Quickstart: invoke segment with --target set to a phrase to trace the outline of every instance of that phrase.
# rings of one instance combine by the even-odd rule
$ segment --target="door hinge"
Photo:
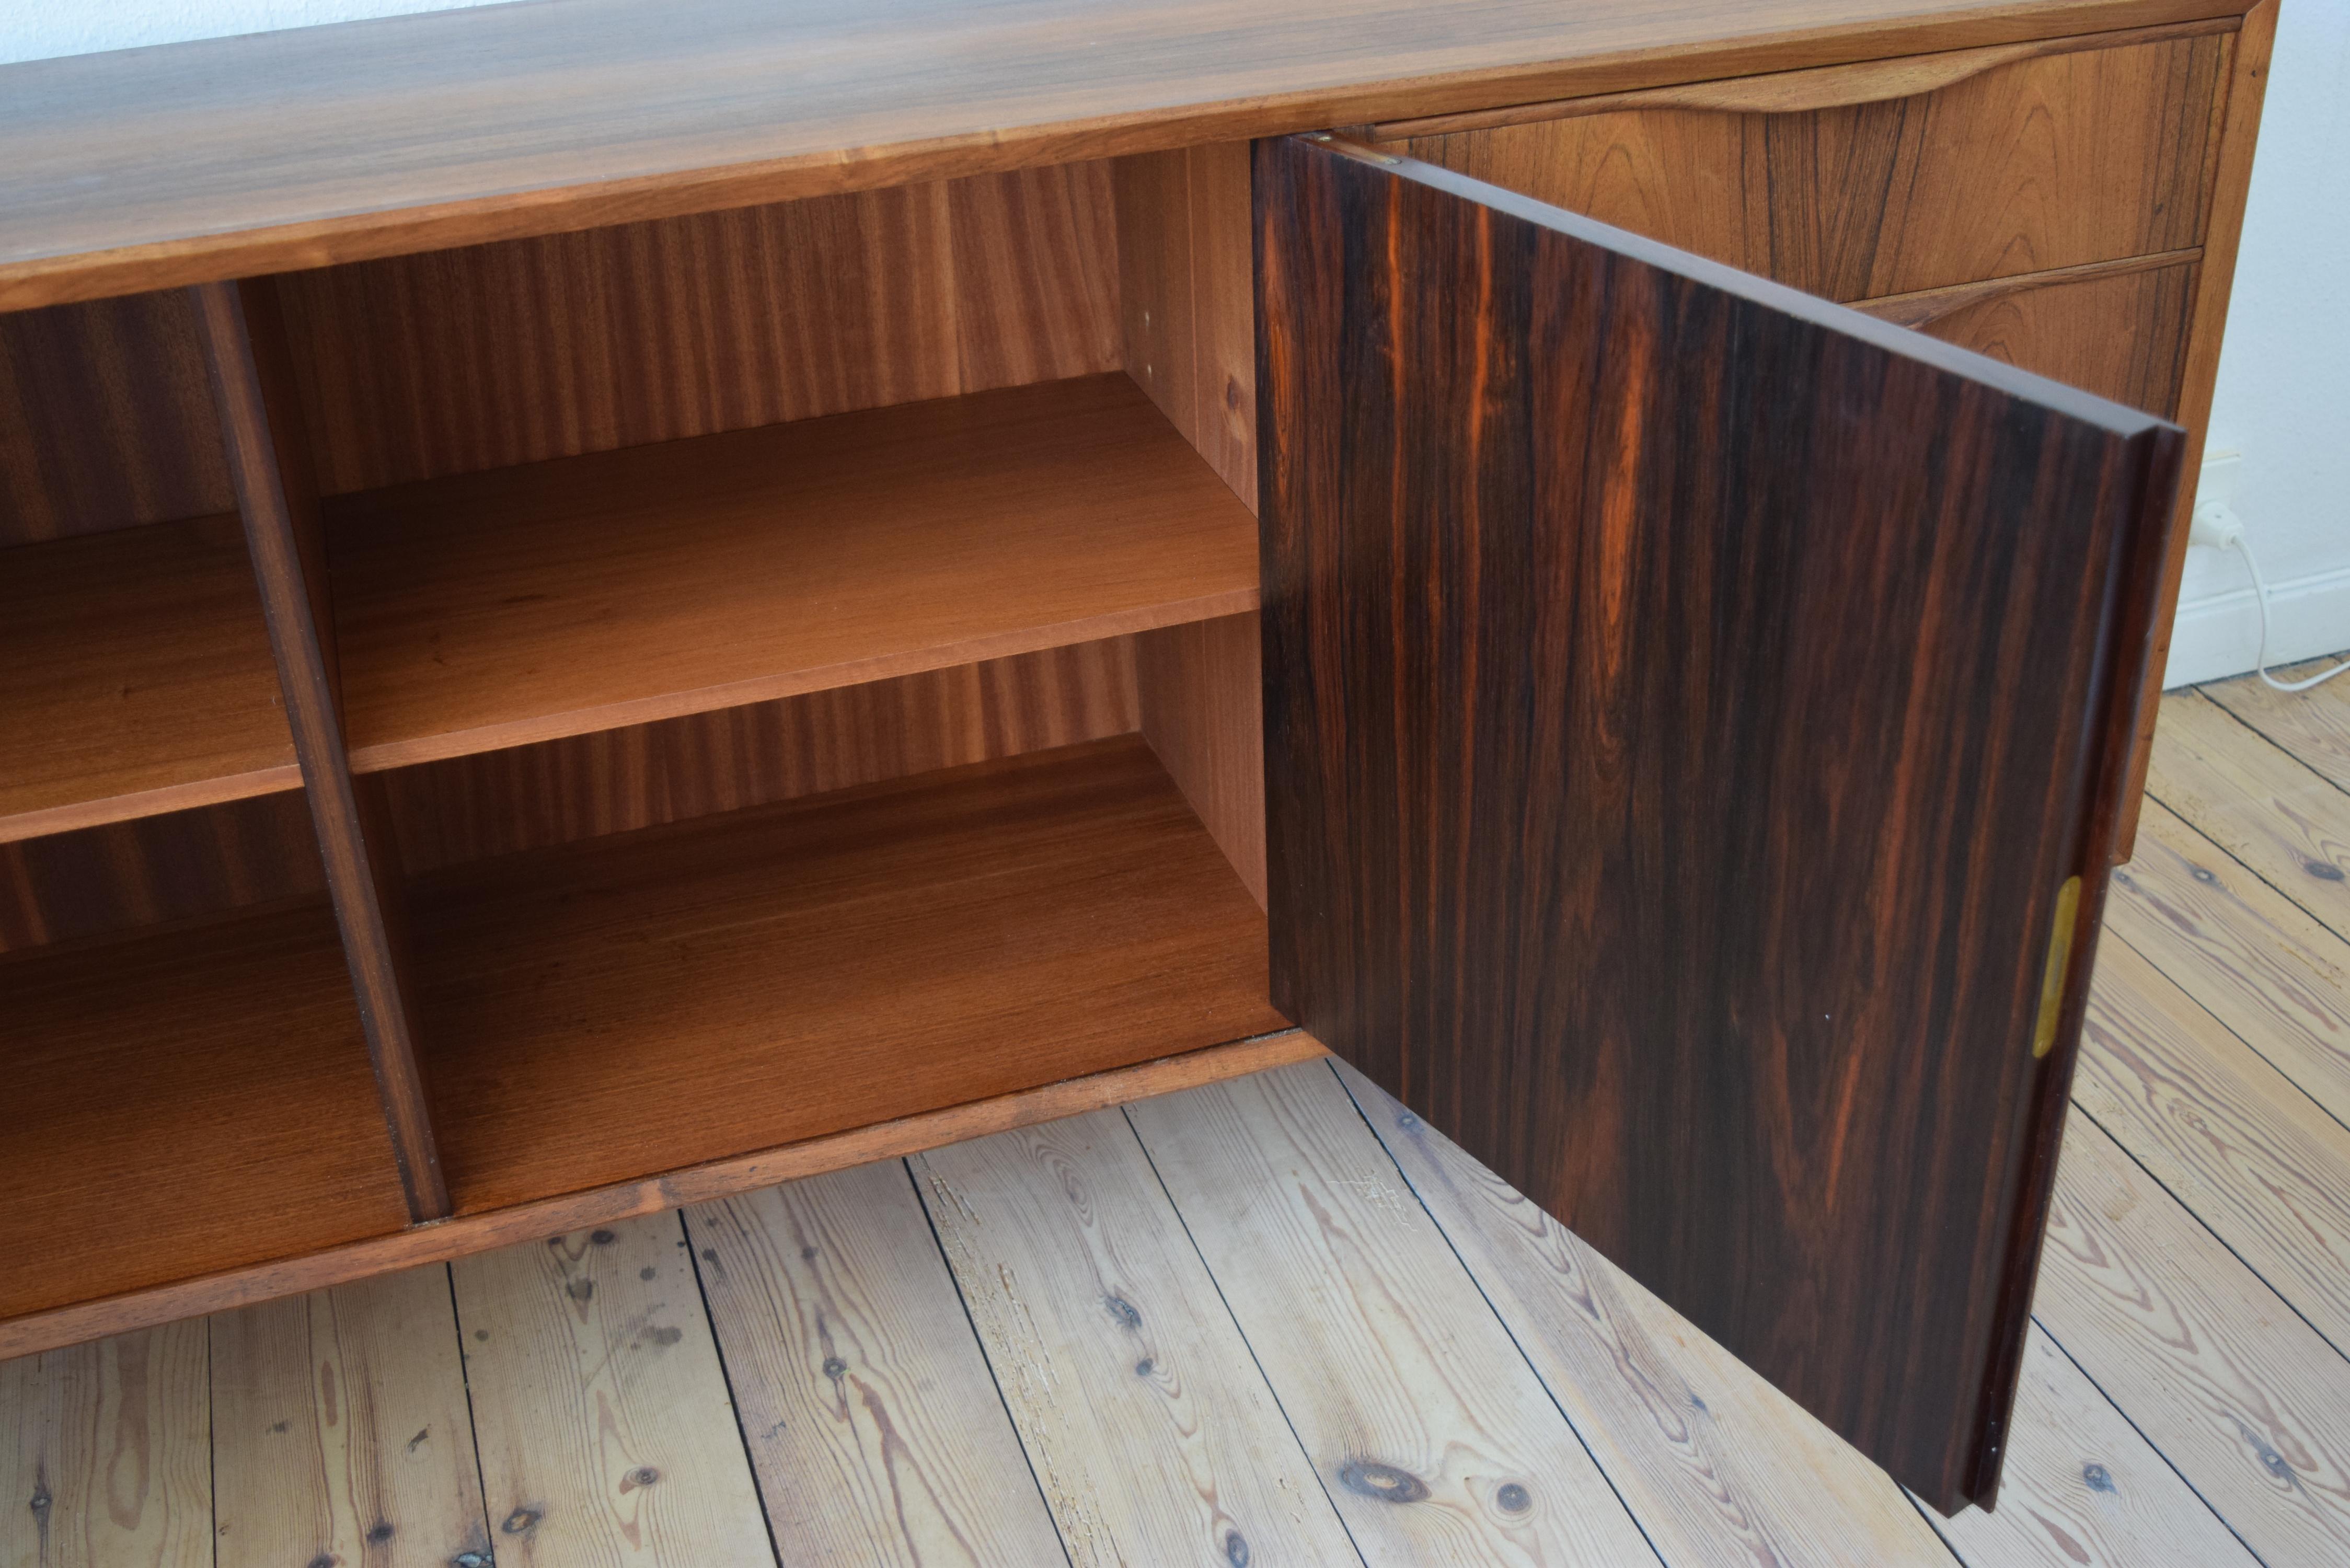
[[[2033,1049],[2034,1059],[2044,1058],[2054,1046],[2068,976],[2083,879],[2077,874],[2065,879],[2057,898]]]

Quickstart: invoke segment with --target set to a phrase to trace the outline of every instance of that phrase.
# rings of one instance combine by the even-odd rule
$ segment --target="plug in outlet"
[[[2232,508],[2233,489],[2242,456],[2240,452],[2229,451],[2211,455],[2201,467],[2189,525],[2189,545],[2219,549],[2236,545],[2243,531],[2241,521]]]

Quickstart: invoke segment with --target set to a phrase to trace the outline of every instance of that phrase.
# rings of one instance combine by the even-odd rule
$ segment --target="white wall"
[[[2240,452],[2232,500],[2272,590],[2272,659],[2284,660],[2350,648],[2350,0],[2283,0],[2210,435],[2210,452]],[[25,59],[328,21],[456,7],[474,0],[0,0],[0,60]],[[2242,563],[2232,553],[2190,552],[2166,680],[2173,685],[2249,670],[2254,664],[2258,621]]]
[[[0,63],[255,32],[323,23],[454,8],[484,0],[0,0]]]
[[[2350,0],[2283,0],[2207,446],[2210,452],[2241,452],[2231,500],[2272,591],[2272,660],[2282,661],[2350,648]],[[2176,685],[2250,670],[2255,662],[2259,622],[2243,563],[2233,552],[2190,550],[2165,684]]]

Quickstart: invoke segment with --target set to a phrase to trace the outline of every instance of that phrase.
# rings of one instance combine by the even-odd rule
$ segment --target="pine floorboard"
[[[1367,1563],[1631,1565],[1657,1560],[1624,1505],[1422,1206],[1419,1205],[1326,1063],[1313,1062],[1129,1106],[1128,1116],[1356,1545]]]
[[[908,1163],[1075,1568],[1114,1568],[1139,1563],[1357,1564],[1362,1560],[1124,1116],[1108,1109],[915,1155]]]
[[[2138,955],[2124,946],[2100,959],[2074,1087],[2075,1115],[2085,1112],[2245,1264],[2277,1289],[2336,1348],[2350,1348],[2350,1132]]]
[[[2030,1333],[2001,1495],[1993,1511],[1972,1509],[1934,1524],[1952,1549],[1970,1568],[2127,1568],[2137,1564],[2192,1563],[2200,1568],[2251,1568],[2259,1562],[2123,1414],[2036,1323]]]
[[[2336,1118],[2350,1126],[2350,945],[2155,800],[2142,813],[2135,858],[2116,873],[2107,903],[2106,940],[2127,944]]]
[[[2350,1563],[2350,678],[2289,698],[2244,680],[2166,696],[2136,860],[2116,874],[1998,1510],[1939,1517],[1351,1068],[1318,1062],[432,1268],[0,1365],[0,1568],[487,1568],[830,1563],[997,1564],[1807,1564],[2280,1568]]]
[[[210,1321],[213,1536],[216,1568],[275,1568],[283,1563],[364,1563],[390,1568],[485,1568],[493,1560],[448,1269],[427,1266],[215,1315]]]
[[[2350,1365],[2094,1123],[2076,1116],[2067,1128],[2035,1300],[2035,1316],[2050,1334],[2265,1563],[2316,1567],[2350,1562]]]
[[[1062,1556],[1057,1535],[904,1164],[890,1160],[786,1184],[690,1210],[686,1220],[770,1526],[790,1562],[858,1562],[886,1568],[1053,1563]]]
[[[502,1568],[697,1568],[722,1563],[749,1568],[775,1562],[679,1215],[659,1214],[456,1261],[451,1267],[495,1563]]]
[[[1443,1230],[1470,1272],[1669,1563],[1828,1563],[1848,1558],[1884,1564],[1948,1564],[1950,1556],[1891,1480],[1527,1200],[1349,1066],[1336,1069],[1410,1189]]]
[[[208,1560],[213,1521],[206,1322],[195,1319],[0,1364],[0,1484],[7,1488],[0,1517],[0,1563],[9,1568],[174,1568]]]

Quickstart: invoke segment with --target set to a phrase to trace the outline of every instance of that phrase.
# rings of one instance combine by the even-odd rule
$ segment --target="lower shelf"
[[[461,1214],[479,1212],[1008,1094],[1287,1026],[1268,1002],[1265,919],[1144,742],[1129,736],[481,863],[426,878],[415,900],[421,1033],[442,1160]]]
[[[0,1217],[0,1319],[397,1231],[407,1219],[333,918],[320,903],[0,961],[0,1058],[10,1079],[0,1120],[0,1175],[10,1189]]]
[[[1143,741],[1126,736],[443,870],[416,888],[418,996],[435,1119],[459,1217],[409,1229],[331,913],[316,902],[0,960],[0,1055],[13,1080],[0,1129],[0,1172],[13,1196],[0,1221],[0,1358],[544,1235],[1300,1059],[1321,1048],[1287,1028],[1267,1002],[1265,919]]]

